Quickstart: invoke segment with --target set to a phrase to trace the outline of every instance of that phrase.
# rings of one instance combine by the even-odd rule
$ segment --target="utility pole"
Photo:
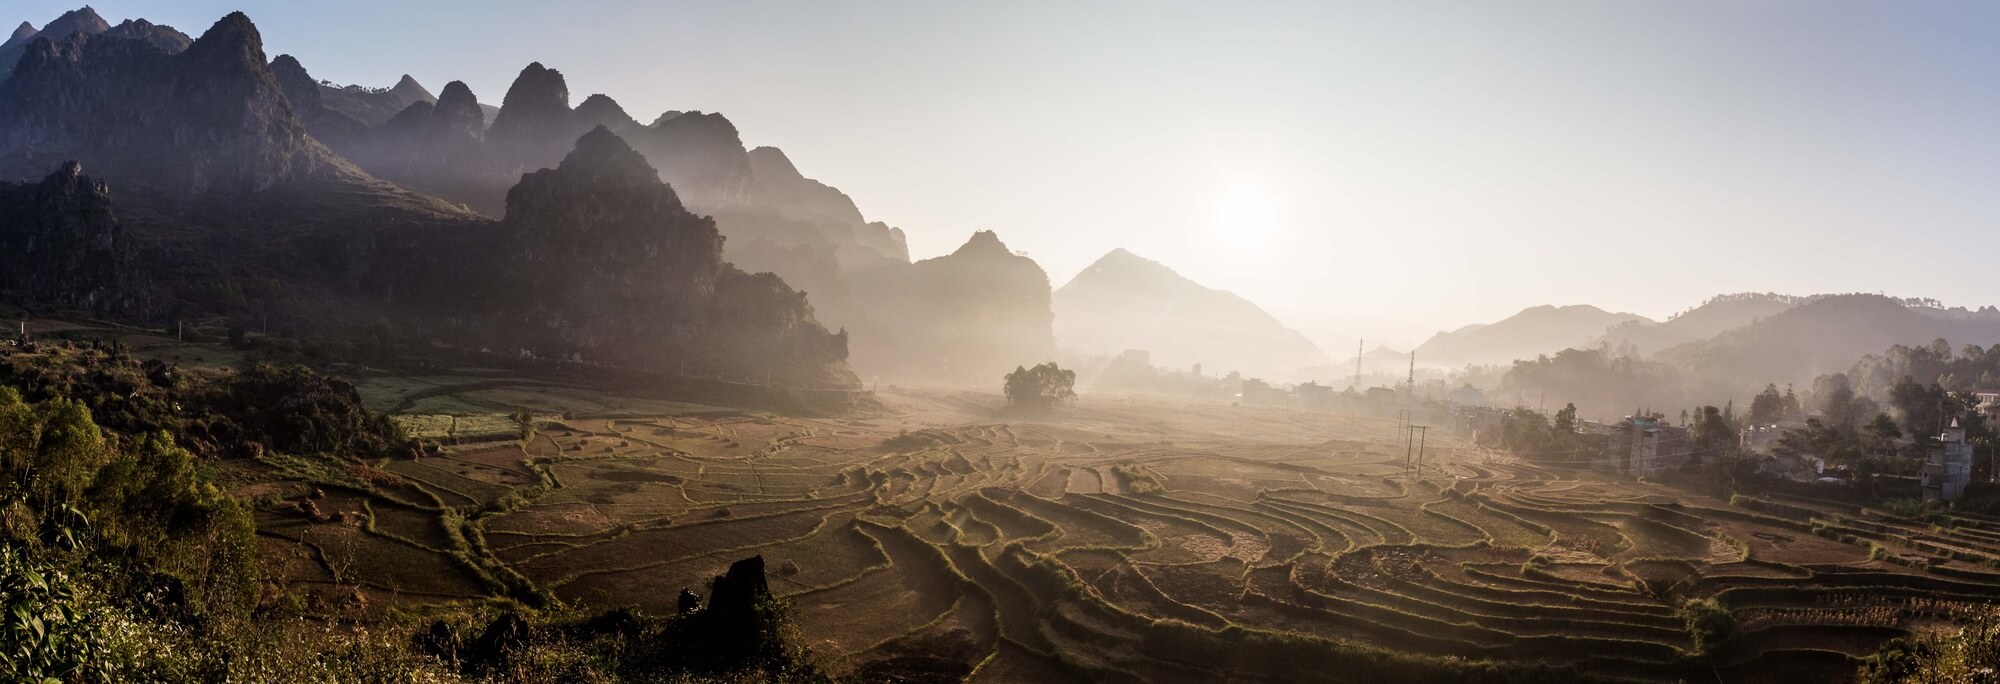
[[[1415,353],[1413,349],[1410,355],[1408,380],[1406,386],[1406,403],[1410,395],[1414,395],[1414,369]]]
[[[1415,431],[1413,425],[1406,430],[1406,461],[1405,465],[1406,475],[1408,474],[1411,468],[1414,449],[1414,441]]]
[[[1362,372],[1362,365],[1364,353],[1363,350],[1365,346],[1365,338],[1358,338],[1357,345],[1357,355],[1355,367],[1354,379],[1352,385],[1356,393],[1361,391],[1360,385]]]
[[[1427,431],[1429,426],[1415,426],[1415,429],[1419,431],[1419,437],[1416,466],[1418,476],[1421,476],[1421,471],[1424,460],[1424,452],[1425,442],[1427,438]]]

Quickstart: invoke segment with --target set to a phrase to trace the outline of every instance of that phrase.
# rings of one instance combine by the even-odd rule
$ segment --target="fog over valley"
[[[1987,682],[2000,644],[2000,309],[1977,256],[1996,252],[2000,8],[1836,2],[1742,4],[930,3],[250,4],[120,2],[78,7],[27,0],[0,48],[0,597],[0,680],[40,682]]]

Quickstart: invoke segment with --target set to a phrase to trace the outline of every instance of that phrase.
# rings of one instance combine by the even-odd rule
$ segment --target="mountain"
[[[377,125],[343,114],[320,89],[318,106],[303,86],[311,77],[284,58],[274,66],[310,132],[369,173],[491,217],[503,216],[506,192],[523,174],[554,165],[582,132],[603,126],[643,155],[691,211],[712,215],[726,240],[726,259],[751,272],[772,272],[809,295],[822,322],[857,329],[856,347],[875,345],[866,304],[852,298],[849,276],[856,272],[910,264],[903,231],[878,221],[867,221],[851,199],[837,189],[803,175],[783,152],[773,147],[747,151],[735,126],[721,114],[672,110],[643,125],[607,94],[593,94],[572,108],[564,74],[539,63],[529,64],[515,79],[490,125],[485,124],[476,99],[463,83],[449,83],[434,102],[416,101]]]
[[[836,248],[835,256],[847,271],[879,267],[886,261],[908,263],[909,255],[903,232],[879,222],[867,222],[852,199],[837,189],[803,175],[781,149],[765,146],[750,150],[747,155],[761,205],[792,219],[816,225],[831,237]]]
[[[460,268],[490,267],[500,256],[440,235],[487,235],[486,226],[512,222],[509,194],[526,176],[561,165],[584,134],[602,128],[642,156],[687,212],[712,215],[728,260],[761,277],[719,270],[715,283],[731,282],[773,298],[795,297],[811,319],[854,330],[856,356],[880,362],[879,368],[951,373],[980,364],[900,336],[928,336],[950,327],[1002,330],[992,345],[1030,353],[978,352],[992,366],[1035,362],[1050,349],[1047,276],[1036,265],[997,246],[968,250],[913,269],[902,230],[867,218],[845,193],[804,173],[778,148],[746,149],[734,124],[716,112],[670,111],[643,125],[608,95],[594,94],[573,107],[563,73],[535,62],[520,71],[497,111],[481,103],[463,82],[451,82],[435,95],[408,76],[389,88],[336,87],[319,81],[293,56],[266,59],[261,36],[248,18],[236,12],[194,39],[138,19],[107,30],[73,30],[60,41],[27,38],[19,70],[0,81],[0,178],[39,177],[72,160],[119,190],[121,226],[145,252],[141,265],[171,265],[147,293],[163,307],[259,316],[282,309],[300,329],[348,326],[380,307],[457,311],[433,295],[477,281]],[[255,295],[218,291],[192,282],[238,282],[261,278],[277,284]],[[289,305],[320,297],[343,317],[315,318]],[[466,264],[433,264],[415,255],[429,245],[461,256]],[[935,281],[962,301],[901,291]],[[966,310],[1000,316],[992,325],[950,323]],[[624,354],[606,347],[590,347],[587,356]],[[957,264],[971,264],[967,273],[945,273]]]
[[[12,49],[23,45],[39,31],[29,22],[23,21],[12,33],[6,41],[0,43],[0,50]]]
[[[405,107],[416,102],[429,102],[435,104],[438,98],[408,74],[403,74],[397,83],[388,90],[388,94]]]
[[[67,161],[78,161],[123,191],[128,208],[144,218],[202,213],[238,225],[280,225],[290,228],[360,219],[391,220],[407,216],[450,218],[462,212],[368,176],[307,134],[264,56],[261,36],[246,16],[236,13],[224,17],[184,50],[173,52],[165,28],[128,22],[126,34],[77,32],[58,42],[34,39],[11,75],[0,83],[0,176],[39,176]]]
[[[1466,365],[1508,364],[1518,359],[1531,359],[1567,348],[1590,346],[1612,326],[1645,319],[1634,314],[1607,312],[1589,305],[1555,306],[1543,305],[1526,309],[1515,315],[1492,324],[1471,326],[1437,334],[1415,349],[1417,362],[1429,366],[1454,367]]]
[[[147,315],[147,303],[134,282],[133,248],[112,211],[110,194],[105,182],[83,174],[81,165],[70,163],[38,183],[0,184],[0,290],[14,292],[20,301],[105,315]]]
[[[268,65],[274,78],[300,123],[315,139],[344,154],[349,153],[369,135],[369,126],[325,104],[327,98],[320,85],[292,55],[279,55]]]
[[[1198,362],[1207,371],[1219,374],[1234,370],[1253,377],[1288,378],[1301,368],[1330,363],[1330,359],[1303,335],[1288,328],[1253,303],[1229,292],[1211,289],[1190,280],[1159,263],[1117,248],[1094,263],[1053,294],[1054,332],[1057,344],[1074,351],[1099,355],[1117,354],[1128,349],[1147,350],[1155,366],[1185,370]]]
[[[327,107],[369,126],[381,126],[400,112],[417,103],[435,104],[437,97],[406,73],[395,85],[389,88],[372,88],[356,85],[339,86],[315,82],[315,86],[320,90],[320,97]]]
[[[1745,293],[1715,297],[1694,308],[1657,323],[1646,320],[1635,320],[1619,324],[1608,330],[1597,342],[1621,349],[1628,348],[1640,355],[1649,355],[1682,344],[1713,337],[1726,331],[1745,326],[1786,311],[1808,300],[1808,298],[1766,293]]]
[[[38,32],[27,22],[22,23],[5,43],[0,45],[0,75],[11,73],[18,61],[25,53],[35,38],[42,38],[54,42],[59,42],[74,34],[97,34],[105,32],[113,28],[90,7],[86,6],[79,9],[70,11],[47,23]]]
[[[855,347],[856,366],[866,372],[908,377],[990,383],[1017,366],[1049,362],[1054,352],[1051,288],[1046,273],[1033,260],[1012,253],[993,231],[979,231],[950,255],[851,274],[850,281],[854,300],[865,305],[868,318],[849,325],[856,339],[872,339],[872,345]]]
[[[604,127],[585,133],[556,167],[527,174],[507,195],[507,216],[487,242],[497,255],[480,269],[492,274],[467,273],[468,283],[483,283],[466,307],[489,315],[482,338],[506,340],[543,356],[572,357],[663,370],[682,365],[736,379],[778,379],[797,383],[854,385],[853,376],[845,371],[846,337],[819,326],[806,299],[772,275],[751,276],[723,261],[721,237],[711,219],[691,214],[641,155]]]
[[[1819,296],[1782,312],[1704,340],[1683,344],[1660,352],[1659,358],[1693,373],[1755,385],[1767,382],[1807,384],[1820,374],[1848,371],[1860,358],[1897,345],[1926,345],[1939,338],[1958,344],[2000,344],[2000,313],[1958,316],[1935,308],[1914,306],[1902,300],[1869,294]]]

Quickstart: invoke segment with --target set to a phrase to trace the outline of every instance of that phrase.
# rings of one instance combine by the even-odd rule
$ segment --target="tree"
[[[1863,435],[1873,452],[1883,455],[1887,455],[1893,451],[1895,443],[1903,437],[1903,433],[1892,418],[1887,413],[1878,413],[1875,417],[1863,430]]]
[[[1754,397],[1750,405],[1747,418],[1753,424],[1763,425],[1774,422],[1780,418],[1783,408],[1783,398],[1774,384],[1768,384],[1764,390]]]
[[[1906,377],[1893,387],[1890,394],[1891,406],[1899,416],[1902,432],[1910,436],[1934,435],[1943,427],[1946,416],[1956,414],[1951,405],[1955,401],[1940,385],[1933,383],[1927,386]]]
[[[1706,462],[1705,455],[1714,455],[1729,450],[1738,443],[1738,438],[1734,427],[1717,407],[1710,405],[1700,407],[1690,430],[1691,448],[1694,463]]]
[[[1077,396],[1073,389],[1075,378],[1074,371],[1061,369],[1054,361],[1029,368],[1019,367],[1004,377],[1004,391],[1010,406],[1017,409],[1041,412],[1057,410],[1074,402]]]
[[[1574,403],[1569,403],[1556,414],[1553,429],[1559,439],[1565,439],[1574,435],[1576,431],[1576,419],[1577,409]]]
[[[1865,416],[1856,409],[1862,409],[1852,388],[1843,382],[1832,387],[1821,402],[1821,409],[1831,427],[1841,430],[1853,430]]]

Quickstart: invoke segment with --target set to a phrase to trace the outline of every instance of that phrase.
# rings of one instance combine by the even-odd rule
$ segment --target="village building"
[[[1966,440],[1965,429],[1954,419],[1949,427],[1936,437],[1926,440],[1927,458],[1923,468],[1922,489],[1924,501],[1950,502],[1958,498],[1971,479],[1972,447]]]
[[[1606,449],[1606,462],[1601,465],[1606,469],[1638,476],[1650,476],[1685,466],[1690,456],[1686,428],[1673,426],[1663,420],[1649,417],[1628,417],[1612,426]]]

